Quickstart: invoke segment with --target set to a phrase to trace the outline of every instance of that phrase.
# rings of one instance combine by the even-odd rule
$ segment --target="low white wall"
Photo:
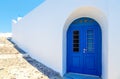
[[[76,13],[81,13],[76,15],[79,17],[84,16],[94,17],[92,18],[96,19],[99,23],[100,22],[103,32],[103,55],[103,75],[102,73],[103,79],[107,79],[107,67],[108,69],[106,62],[107,64],[107,31],[108,27],[107,25],[107,21],[105,19],[106,24],[106,27],[103,21],[106,17],[106,16],[104,18],[103,13],[104,15],[108,15],[107,5],[107,1],[103,0],[92,0],[88,1],[82,0],[59,0],[61,1],[53,0],[48,0],[45,2],[27,15],[17,23],[13,23],[13,31],[12,29],[13,35],[13,40],[25,50],[33,57],[41,62],[59,72],[62,76],[66,70],[66,60],[65,62],[66,57],[65,52],[66,54],[65,39],[65,29],[67,29],[70,22],[76,18],[77,18],[75,13],[74,15],[74,11],[80,8],[81,7],[89,6],[90,7],[97,7],[95,8],[103,12],[102,14],[98,13],[99,11],[98,12],[90,11],[92,9],[87,8],[84,10],[81,9],[81,10]],[[91,14],[87,13],[85,15],[85,12],[93,12]],[[83,10],[84,12],[82,12]],[[64,34],[64,38],[63,36]]]
[[[12,33],[0,33],[0,37],[12,37]]]

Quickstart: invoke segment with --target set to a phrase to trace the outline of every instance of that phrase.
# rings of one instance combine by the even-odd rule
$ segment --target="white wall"
[[[109,41],[109,72],[108,70],[109,74],[109,79],[120,79],[120,49],[119,51],[120,47],[120,3],[119,5],[120,1],[120,0],[110,0],[109,5],[109,17],[110,15],[109,20],[109,39],[108,37]]]
[[[12,33],[0,33],[0,37],[12,37]]]
[[[107,24],[108,12],[107,0],[58,0],[47,0],[38,7],[31,12],[27,15],[21,20],[17,23],[13,23],[13,40],[25,50],[33,57],[43,63],[50,67],[55,69],[56,71],[60,72],[61,75],[64,74],[66,66],[65,63],[66,63],[65,58],[66,60],[65,52],[66,54],[65,39],[65,32],[69,25],[71,21],[78,17],[87,16],[96,19],[101,25],[103,33],[103,73],[102,75],[103,79],[107,79],[107,67],[108,69],[107,62],[108,55],[107,48],[107,32],[108,28]],[[81,7],[96,7],[95,9],[99,11],[96,11],[88,8],[84,8],[84,10],[81,9],[77,12],[81,14],[76,15],[76,14],[74,16],[74,12],[76,13],[76,9],[77,10]],[[89,12],[93,12],[91,14],[87,13]],[[98,16],[95,15],[98,14]],[[81,16],[78,16],[79,15]]]

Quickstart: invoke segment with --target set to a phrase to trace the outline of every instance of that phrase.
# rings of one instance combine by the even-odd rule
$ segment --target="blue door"
[[[100,27],[98,23],[94,20],[90,18],[84,17],[82,18],[80,18],[72,22],[69,27],[67,33],[67,72],[69,72],[85,74],[100,76],[101,76],[101,60],[102,58],[101,56],[102,52],[101,54],[102,48],[101,46],[102,42],[102,36]]]

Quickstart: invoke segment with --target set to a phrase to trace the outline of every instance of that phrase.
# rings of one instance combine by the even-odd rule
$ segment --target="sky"
[[[19,17],[23,17],[31,11],[36,7],[40,5],[44,0],[0,0],[0,33],[3,32],[1,33],[11,32],[12,30],[12,21],[13,19],[17,19]]]

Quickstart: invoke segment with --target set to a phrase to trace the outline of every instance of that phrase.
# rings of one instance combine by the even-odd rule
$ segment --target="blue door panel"
[[[72,67],[76,67],[74,68],[78,67],[79,69],[80,65],[80,57],[78,56],[74,56],[76,57],[72,57]]]
[[[87,55],[89,56],[85,56],[84,61],[84,74],[86,74],[97,75],[98,74],[97,71],[97,66],[96,57],[95,56],[91,56]]]
[[[67,64],[67,69],[68,67],[67,72],[73,72],[78,73],[76,72],[82,73],[82,69],[83,65],[82,67],[83,61],[83,57],[80,55],[83,53],[80,53],[82,48],[82,46],[79,46],[79,52],[74,52],[73,50],[73,46],[74,44],[73,43],[74,39],[73,41],[74,36],[73,38],[73,33],[74,31],[79,31],[79,35],[79,39],[82,38],[81,36],[81,32],[83,32],[78,30],[81,30],[77,28],[79,27],[76,25],[73,26],[75,27],[70,27],[70,30],[69,28],[68,33],[71,35],[67,35],[68,40],[67,38],[67,45],[70,47],[67,47],[67,52],[69,53],[67,59],[68,60],[69,60]],[[83,40],[79,40],[79,45],[80,44],[84,43],[81,41]],[[78,70],[79,68],[79,72]]]
[[[85,56],[87,57],[83,59],[85,59],[84,63],[85,61],[85,68],[87,68],[89,70],[95,70],[96,69],[95,56]]]
[[[98,23],[94,20],[93,19],[84,17],[85,18],[80,18],[72,22],[68,29],[67,34],[67,72],[71,72],[78,73],[94,75],[101,76],[101,72],[102,72],[101,68],[103,67],[101,67],[102,63],[101,65],[102,60],[101,59],[102,54],[101,56],[102,48],[102,36],[100,27]]]

